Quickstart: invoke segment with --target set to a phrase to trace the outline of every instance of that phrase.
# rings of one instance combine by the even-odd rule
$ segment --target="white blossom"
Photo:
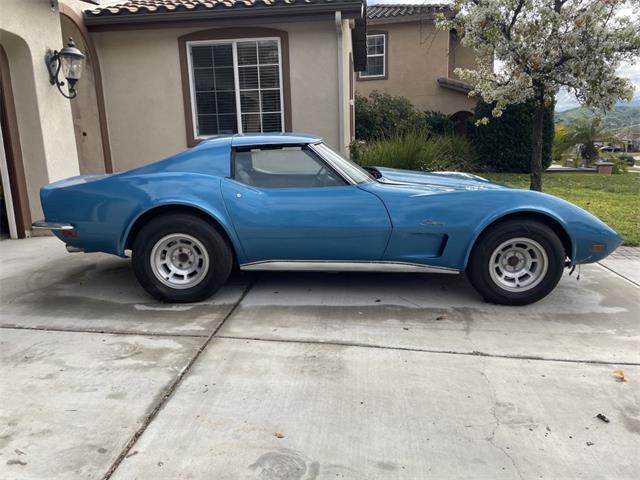
[[[565,87],[576,96],[581,103],[593,109],[609,110],[618,99],[629,100],[633,94],[633,85],[627,80],[617,76],[616,71],[622,61],[634,61],[640,54],[639,0],[455,0],[453,6],[456,16],[438,15],[437,24],[442,29],[455,29],[462,38],[463,45],[474,49],[481,60],[475,69],[456,69],[455,73],[473,85],[473,94],[480,96],[487,102],[497,102],[491,115],[498,117],[507,105],[533,100],[543,105],[550,105],[560,88]],[[493,59],[500,62],[501,69],[494,69]]]

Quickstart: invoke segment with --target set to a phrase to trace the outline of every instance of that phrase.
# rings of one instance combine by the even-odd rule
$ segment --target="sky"
[[[634,99],[640,98],[640,59],[634,63],[624,63],[618,70],[618,75],[622,77],[630,79],[635,86]],[[561,91],[556,97],[556,111],[563,111],[580,106],[574,95],[566,91]],[[384,0],[368,0],[368,5],[393,4],[414,4],[418,5],[431,4],[440,4],[451,3],[447,0]]]

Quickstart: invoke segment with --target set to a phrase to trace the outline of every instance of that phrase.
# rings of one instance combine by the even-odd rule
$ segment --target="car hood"
[[[428,172],[414,171],[381,167],[374,167],[382,176],[377,180],[383,184],[421,186],[430,187],[434,190],[443,191],[468,190],[486,190],[505,189],[510,188],[505,186],[493,183],[481,177],[472,174],[457,172]]]

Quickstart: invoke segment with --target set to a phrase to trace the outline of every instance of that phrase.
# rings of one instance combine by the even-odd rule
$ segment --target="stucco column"
[[[39,200],[39,188],[44,184],[79,173],[79,167],[70,102],[60,94],[56,87],[50,84],[44,58],[48,49],[57,50],[62,49],[61,24],[56,1],[52,6],[50,1],[3,0],[0,21],[0,42],[6,51],[9,62],[23,162],[32,217],[36,219],[43,216]],[[77,86],[82,89],[82,79]]]

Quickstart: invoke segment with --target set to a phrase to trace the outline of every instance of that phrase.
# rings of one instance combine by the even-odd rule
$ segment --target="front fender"
[[[476,242],[482,233],[491,225],[507,217],[525,214],[543,215],[557,222],[567,233],[571,241],[571,258],[575,258],[576,252],[576,245],[568,231],[566,223],[561,218],[548,208],[543,208],[528,206],[511,207],[501,212],[493,212],[485,217],[477,226],[472,233],[469,243],[466,248],[463,268],[466,269],[471,252]]]
[[[566,233],[570,240],[571,246],[571,265],[595,262],[605,257],[618,247],[622,241],[622,237],[595,216],[575,205],[557,197],[539,192],[518,190],[515,204],[485,216],[474,230],[472,237],[466,249],[464,268],[466,268],[471,252],[479,236],[491,225],[503,218],[519,214],[532,214],[543,215],[555,221]],[[590,247],[594,244],[605,244],[605,250],[597,253],[592,252]]]
[[[610,253],[620,244],[622,238],[600,220],[577,206],[556,197],[539,192],[511,189],[482,189],[475,185],[457,189],[436,185],[396,185],[379,183],[362,186],[380,197],[387,208],[393,224],[393,236],[398,237],[396,248],[385,253],[387,260],[400,260],[464,270],[467,266],[471,251],[478,238],[491,224],[510,215],[530,213],[543,215],[557,223],[567,234],[571,243],[571,260],[576,264],[597,261]],[[438,236],[445,238],[444,246],[439,252],[432,252],[427,259],[414,249],[402,257],[403,233],[418,242]],[[594,254],[590,248],[595,242],[606,245],[605,251]]]

